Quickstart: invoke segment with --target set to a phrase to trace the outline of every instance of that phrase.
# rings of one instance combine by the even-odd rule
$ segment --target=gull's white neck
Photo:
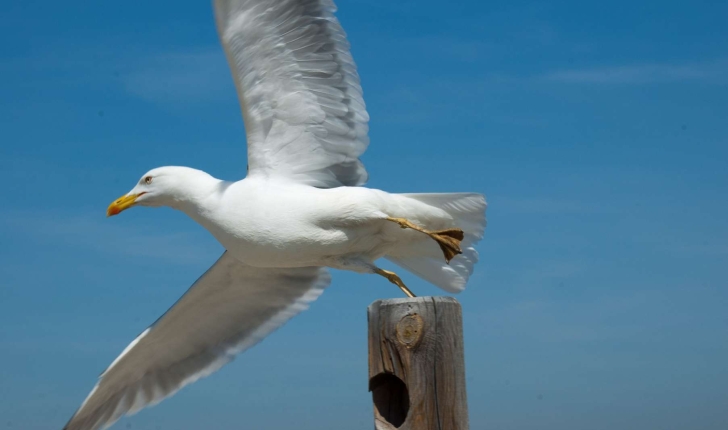
[[[174,208],[182,211],[196,221],[204,225],[210,217],[211,212],[215,210],[219,205],[220,201],[225,189],[230,183],[213,177],[205,172],[199,171],[192,175],[182,184],[177,192],[173,202],[169,205]]]

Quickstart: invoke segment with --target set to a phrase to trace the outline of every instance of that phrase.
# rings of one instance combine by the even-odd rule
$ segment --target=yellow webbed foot
[[[401,218],[395,218],[389,217],[387,220],[398,224],[401,228],[406,229],[408,228],[426,234],[438,243],[443,253],[447,263],[448,263],[457,255],[463,253],[460,247],[460,243],[464,238],[464,234],[463,230],[456,228],[434,231],[430,231],[418,226],[407,219]]]

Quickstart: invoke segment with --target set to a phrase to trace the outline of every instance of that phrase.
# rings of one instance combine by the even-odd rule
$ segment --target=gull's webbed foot
[[[440,247],[448,264],[455,256],[462,253],[460,246],[460,242],[464,239],[464,231],[458,228],[455,228],[433,231],[426,230],[420,227],[408,220],[403,218],[396,218],[388,217],[387,220],[398,224],[401,228],[406,229],[408,228],[426,234],[436,241]]]
[[[409,298],[416,297],[403,282],[394,272],[389,271],[377,268],[373,272],[384,277],[388,279],[392,283],[398,286]]]

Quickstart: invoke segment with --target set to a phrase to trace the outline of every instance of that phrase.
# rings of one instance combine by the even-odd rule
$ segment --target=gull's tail
[[[405,247],[397,249],[396,255],[387,255],[387,259],[429,282],[449,292],[456,293],[464,289],[467,281],[473,271],[473,267],[479,258],[474,246],[483,237],[486,224],[485,211],[487,206],[484,195],[473,193],[455,193],[427,194],[398,194],[397,196],[416,201],[445,212],[450,219],[446,222],[452,227],[456,227],[463,230],[465,236],[460,244],[462,254],[455,256],[448,264],[443,257],[442,251],[438,249],[434,241],[428,241],[427,244],[412,242]],[[427,220],[420,217],[419,221],[425,228],[429,228]],[[444,220],[438,216],[439,219],[433,219],[432,223],[441,224]]]

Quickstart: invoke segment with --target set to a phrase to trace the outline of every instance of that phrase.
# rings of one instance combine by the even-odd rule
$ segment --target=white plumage
[[[93,430],[108,427],[120,417],[156,403],[188,384],[212,373],[304,309],[327,287],[331,279],[325,267],[384,275],[393,283],[400,279],[374,265],[377,259],[385,258],[451,293],[463,290],[478,258],[473,245],[484,236],[486,202],[481,194],[393,194],[357,186],[366,182],[367,174],[358,158],[368,146],[367,115],[358,76],[343,30],[333,14],[335,5],[329,0],[215,0],[214,5],[218,29],[235,80],[247,132],[249,175],[241,181],[227,182],[187,167],[164,167],[150,170],[129,193],[110,205],[108,215],[114,215],[131,206],[168,206],[182,211],[206,228],[228,250],[165,315],[142,333],[115,359],[65,428],[69,430]]]
[[[343,185],[362,185],[367,179],[366,171],[358,158],[368,147],[368,116],[362,95],[360,82],[344,31],[334,15],[335,6],[331,0],[222,0],[214,2],[218,30],[230,64],[241,103],[246,129],[251,174],[285,176],[297,182],[320,187],[331,187]]]

